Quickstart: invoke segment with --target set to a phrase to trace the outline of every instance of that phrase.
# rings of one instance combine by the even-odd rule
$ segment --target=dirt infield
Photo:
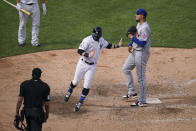
[[[64,94],[74,76],[76,66],[79,56],[76,52],[78,50],[63,50],[51,51],[29,54],[5,58],[0,59],[0,127],[0,131],[11,131],[15,130],[12,123],[14,117],[17,98],[20,83],[25,80],[31,78],[31,70],[35,67],[39,67],[43,70],[42,79],[50,85],[51,89],[51,105],[50,116],[47,122],[43,126],[43,131],[127,131],[174,131],[196,131],[196,49],[182,49],[152,48],[151,51],[151,55],[147,67],[147,98],[159,98],[162,103],[160,104],[148,104],[148,106],[143,108],[135,108],[129,106],[135,100],[126,99],[122,99],[122,95],[126,93],[127,89],[124,76],[121,70],[124,63],[128,55],[127,48],[121,48],[116,50],[104,50],[100,58],[97,66],[97,70],[95,78],[92,84],[91,90],[79,113],[75,113],[73,109],[79,98],[82,89],[83,81],[80,84],[75,90],[69,102],[65,103],[63,100]],[[138,85],[134,69],[134,79],[136,84],[136,88],[138,91]]]

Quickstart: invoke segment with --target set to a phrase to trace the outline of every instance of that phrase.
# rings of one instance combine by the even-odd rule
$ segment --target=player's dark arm
[[[19,96],[18,99],[16,106],[16,115],[19,116],[19,111],[23,101],[23,97],[21,96]]]
[[[82,49],[78,49],[78,54],[80,54],[82,56],[89,57],[89,53],[87,53],[83,50]]]
[[[110,49],[115,48],[119,48],[119,45],[117,45],[109,43],[107,47],[105,48]]]
[[[138,45],[142,47],[144,47],[146,45],[146,41],[142,41],[138,39],[135,37],[133,37],[132,40],[134,42]]]
[[[49,101],[45,101],[44,105],[45,109],[46,113],[45,111],[46,121],[48,119],[49,115],[50,106]]]
[[[113,49],[118,48],[122,46],[122,38],[121,38],[118,44],[119,45],[112,44],[110,42],[106,48],[109,49],[115,48]]]

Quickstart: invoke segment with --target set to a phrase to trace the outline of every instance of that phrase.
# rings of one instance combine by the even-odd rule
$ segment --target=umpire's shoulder
[[[22,82],[20,86],[24,86],[29,84],[31,81],[32,80],[26,80]]]
[[[49,88],[50,89],[49,85],[45,82],[42,81],[45,88]]]

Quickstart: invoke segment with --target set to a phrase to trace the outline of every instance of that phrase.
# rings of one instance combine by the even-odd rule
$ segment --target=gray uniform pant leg
[[[20,11],[19,12],[19,21],[20,19],[19,23],[18,36],[18,43],[20,44],[24,44],[26,39],[26,26],[28,18],[28,15],[25,14]],[[25,4],[21,4],[21,7],[26,10],[28,11],[30,10],[27,10],[27,8]]]
[[[135,65],[135,56],[134,52],[130,54],[127,59],[124,65],[123,66],[122,70],[125,76],[128,88],[128,93],[129,95],[134,94],[136,93],[135,89],[134,82],[132,74],[131,70],[132,71],[134,69]]]
[[[31,17],[32,23],[32,37],[31,44],[34,45],[38,45],[39,43],[39,34],[40,20],[40,12],[39,5],[37,4],[33,4],[32,7],[32,13]]]
[[[136,51],[135,56],[136,62],[135,60],[136,64],[136,69],[137,77],[139,85],[140,91],[139,101],[143,103],[146,103],[146,74],[145,76],[146,69],[146,65],[149,57],[144,55],[143,51]]]
[[[22,8],[30,12],[31,12],[31,17],[30,15],[32,22],[32,38],[31,43],[32,45],[36,45],[39,44],[39,40],[38,36],[39,36],[40,18],[40,10],[38,4],[28,5],[21,3],[21,8]],[[20,11],[19,12],[19,18],[20,20],[19,25],[18,36],[18,40],[19,44],[24,44],[24,43],[26,39],[26,26],[28,19],[28,15],[25,14]]]

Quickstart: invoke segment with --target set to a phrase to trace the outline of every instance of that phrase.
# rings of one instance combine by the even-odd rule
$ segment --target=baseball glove
[[[26,127],[23,122],[22,118],[19,116],[15,116],[14,122],[13,123],[16,129],[23,131],[24,131]]]
[[[136,26],[131,26],[128,30],[126,34],[127,38],[129,34],[132,34],[134,36],[135,35],[137,31]]]

